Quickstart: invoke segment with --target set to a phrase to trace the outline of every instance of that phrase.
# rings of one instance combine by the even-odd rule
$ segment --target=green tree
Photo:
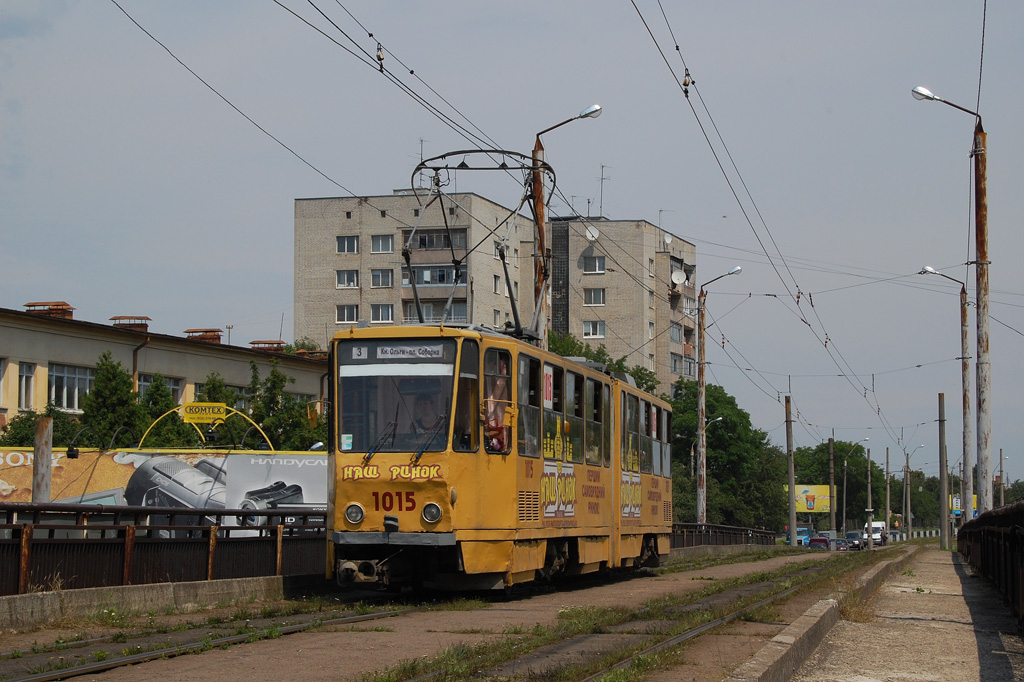
[[[659,383],[654,372],[638,365],[629,368],[626,361],[626,355],[614,361],[603,344],[595,350],[587,343],[582,342],[571,334],[561,334],[557,332],[551,332],[548,337],[548,347],[550,351],[563,357],[582,357],[589,361],[603,364],[608,372],[628,374],[632,377],[638,388],[645,391],[653,393],[657,388]]]
[[[305,336],[296,340],[291,344],[286,344],[283,349],[283,352],[287,354],[295,354],[299,351],[320,351],[321,349],[318,343],[309,337]]]
[[[294,395],[286,392],[285,388],[295,380],[281,372],[276,361],[271,363],[271,370],[266,378],[261,379],[258,367],[255,362],[251,363],[251,379],[247,389],[251,402],[250,417],[258,424],[270,440],[275,449],[294,450],[306,450],[318,441],[326,441],[326,422],[322,419],[314,427],[309,417],[308,403],[301,401]]]
[[[22,412],[9,421],[0,431],[0,446],[9,447],[34,447],[36,421],[41,417],[49,417],[53,419],[52,438],[53,447],[66,447],[82,427],[78,419],[72,415],[59,409],[52,404],[47,404],[42,414],[32,411]],[[92,434],[88,432],[81,437],[86,438]]]
[[[766,433],[752,427],[748,413],[740,409],[734,398],[718,385],[707,385],[705,401],[707,416],[711,420],[705,430],[707,446],[706,468],[707,518],[709,523],[782,530],[789,512],[784,490],[787,467],[785,454],[771,443]],[[696,522],[696,474],[695,454],[697,434],[697,392],[695,383],[681,380],[677,384],[676,397],[673,401],[673,443],[675,483],[674,502],[676,520]]]
[[[110,351],[105,351],[100,357],[96,366],[96,376],[92,389],[83,399],[82,425],[92,428],[99,439],[100,447],[124,447],[140,439],[148,423],[145,411],[139,403],[135,392],[131,374],[123,368],[120,362],[113,361]]]
[[[197,431],[184,422],[178,413],[166,414],[178,406],[162,374],[156,374],[141,400],[141,405],[146,418],[148,433],[143,444],[147,447],[192,447],[198,439]]]

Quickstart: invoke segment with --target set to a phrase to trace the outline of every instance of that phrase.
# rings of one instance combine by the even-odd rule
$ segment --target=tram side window
[[[642,473],[652,473],[653,468],[652,459],[652,426],[651,419],[653,415],[650,402],[645,400],[641,400],[639,414],[640,469]]]
[[[655,406],[651,406],[651,413],[652,427],[651,431],[653,472],[655,476],[661,476],[666,475],[663,471],[662,446],[662,408]]]
[[[486,394],[485,405],[486,422],[484,431],[486,452],[494,453],[507,453],[511,444],[511,426],[507,423],[507,408],[511,406],[511,358],[509,352],[501,349],[489,349],[485,352],[484,363],[485,389]]]
[[[531,457],[540,457],[540,449],[542,385],[541,364],[539,360],[525,355],[520,355],[518,361],[517,401],[518,405],[518,428],[517,433],[519,454]]]
[[[560,460],[564,458],[563,449],[564,443],[561,438],[564,402],[564,370],[560,367],[545,363],[543,368],[544,374],[543,418],[542,423],[542,449],[545,459],[556,459]]]
[[[662,446],[663,468],[665,477],[672,477],[672,472],[671,446],[672,440],[672,412],[664,409],[660,422]]]
[[[584,378],[579,374],[572,372],[566,372],[565,379],[566,383],[565,438],[567,445],[566,460],[578,463],[584,462],[584,451],[583,447],[584,435]]]
[[[639,453],[639,397],[624,393],[622,405],[622,417],[621,466],[624,471],[639,471],[640,458]]]
[[[603,404],[602,383],[589,378],[586,381],[585,398],[586,402],[585,419],[585,441],[586,463],[599,466],[602,462],[602,449],[604,414]]]
[[[479,347],[476,341],[467,339],[463,341],[459,375],[457,401],[453,420],[454,424],[452,446],[454,450],[474,452],[479,449],[479,429],[478,425],[479,411],[476,407],[479,403]]]
[[[601,446],[602,462],[605,468],[611,467],[611,452],[613,445],[613,426],[614,408],[611,396],[611,388],[608,384],[604,384],[601,390],[603,409],[603,436]]]

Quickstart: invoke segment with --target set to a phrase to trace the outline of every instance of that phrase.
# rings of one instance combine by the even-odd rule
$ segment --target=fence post
[[[124,585],[130,585],[132,572],[134,546],[135,540],[135,525],[128,525],[125,529],[124,556],[124,561],[122,583]]]
[[[25,594],[29,591],[30,557],[30,551],[32,539],[34,532],[34,524],[25,524],[21,526],[19,572],[19,583],[18,594]]]
[[[220,527],[215,525],[209,528],[209,540],[208,561],[207,580],[213,580],[214,570],[214,560],[217,541],[217,535]]]
[[[279,524],[276,528],[277,537],[276,548],[276,576],[282,576],[283,539],[284,526]]]

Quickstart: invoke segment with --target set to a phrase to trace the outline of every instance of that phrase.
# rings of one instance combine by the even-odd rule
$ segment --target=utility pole
[[[874,522],[872,495],[871,468],[872,470],[871,461],[870,448],[866,448],[867,470],[867,506],[866,510],[867,516],[867,533],[868,549],[871,550],[874,548],[873,535],[873,520]]]
[[[793,439],[791,411],[791,396],[785,395],[785,415],[787,446],[788,474],[789,492],[789,512],[790,546],[796,548],[798,540],[797,528],[796,505],[795,464],[794,460]]]
[[[33,504],[43,504],[51,502],[51,478],[53,419],[49,417],[40,417],[36,420],[34,436],[33,471],[32,493],[31,500]]]
[[[940,485],[939,493],[940,497],[940,548],[946,550],[950,549],[949,510],[946,453],[944,393],[938,393],[939,449]]]
[[[885,514],[884,518],[886,526],[886,533],[890,532],[890,520],[891,516],[890,499],[890,472],[889,447],[886,447],[885,472]]]
[[[1001,447],[999,452],[1000,462],[1000,505],[1001,507],[1005,505],[1004,499],[1005,497],[1005,483],[1003,465],[1003,451]]]
[[[834,468],[834,439],[830,437],[828,442],[829,448],[829,474],[830,496],[830,527],[833,531],[837,529],[836,522],[835,508],[836,494]]]

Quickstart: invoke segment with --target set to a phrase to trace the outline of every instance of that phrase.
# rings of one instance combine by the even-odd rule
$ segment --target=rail
[[[1024,625],[1024,502],[1018,502],[988,512],[963,525],[957,534],[957,548],[963,559],[979,573],[993,582],[1017,618],[1019,625]]]

